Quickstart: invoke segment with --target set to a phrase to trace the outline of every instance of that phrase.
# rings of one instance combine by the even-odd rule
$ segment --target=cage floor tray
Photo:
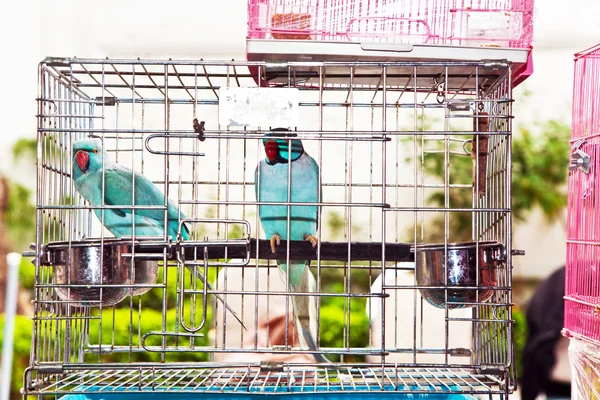
[[[487,395],[505,393],[497,376],[474,374],[464,369],[436,368],[427,369],[391,367],[381,368],[356,368],[344,367],[329,369],[310,367],[283,367],[279,372],[265,371],[259,368],[243,367],[188,368],[183,364],[176,369],[161,365],[145,369],[132,367],[69,371],[68,375],[50,377],[38,382],[34,381],[26,390],[27,394],[83,394],[87,396],[95,394],[130,395],[161,394],[196,395],[259,394],[277,395],[282,394],[318,394],[319,399],[325,395],[338,393],[360,393],[374,396],[385,394],[394,398],[418,398],[422,395],[434,395],[435,399],[456,398],[449,395]]]
[[[398,63],[388,75],[397,78],[386,82],[386,86],[402,86],[410,84],[410,79],[413,74],[413,66],[409,63],[422,62],[431,63],[431,76],[446,72],[440,69],[451,63],[452,67],[448,74],[448,80],[454,79],[456,83],[448,82],[452,86],[463,86],[470,89],[477,79],[474,72],[474,62],[487,62],[490,67],[478,72],[480,80],[482,73],[491,80],[495,80],[506,71],[502,68],[493,68],[500,60],[513,64],[513,71],[523,71],[528,63],[530,50],[493,47],[464,47],[441,45],[431,45],[379,43],[340,42],[297,40],[279,40],[247,39],[247,56],[249,61],[264,61],[275,64],[279,62],[297,62],[305,64],[296,67],[295,73],[298,80],[303,79],[308,83],[311,79],[315,81],[319,74],[319,66],[310,64],[326,61],[331,64],[325,67],[326,84],[345,84],[350,80],[348,67],[334,65],[335,63],[362,62],[373,62],[372,72],[364,68],[353,77],[362,84],[382,86],[378,80],[381,75],[381,69],[376,63],[387,62]],[[272,70],[266,73],[269,84],[288,83],[287,69],[285,76],[277,76],[276,72]],[[513,82],[521,82],[527,76],[514,78]]]

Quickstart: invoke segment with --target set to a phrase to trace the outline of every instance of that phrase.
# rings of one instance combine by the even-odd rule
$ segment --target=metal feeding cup
[[[431,304],[440,308],[448,307],[450,309],[471,307],[489,300],[498,284],[498,270],[505,267],[506,253],[503,245],[494,241],[482,241],[478,242],[469,242],[442,244],[426,244],[414,246],[415,258],[416,281],[422,296]]]
[[[118,303],[130,294],[139,295],[149,291],[148,287],[135,288],[134,284],[152,284],[156,282],[158,267],[158,262],[153,260],[136,260],[133,269],[131,265],[132,241],[117,239],[89,239],[76,242],[55,242],[48,245],[46,250],[51,257],[50,263],[54,266],[54,285],[65,285],[55,287],[55,291],[61,300],[67,301],[74,306],[112,306]]]

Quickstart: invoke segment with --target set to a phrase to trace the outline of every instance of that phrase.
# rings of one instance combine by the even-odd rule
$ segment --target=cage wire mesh
[[[427,44],[486,47],[526,48],[531,46],[533,33],[533,0],[453,0],[449,1],[431,0],[386,0],[380,1],[358,0],[248,0],[248,37],[254,39],[275,39],[372,42],[407,44]]]
[[[25,377],[25,394],[161,391],[246,392],[266,393],[392,391],[506,395],[514,385],[511,303],[511,64],[500,62],[279,63],[208,61],[111,60],[48,58],[39,67],[38,159],[36,273],[31,363]],[[272,90],[297,89],[298,125],[290,128],[319,167],[322,192],[317,202],[318,242],[314,250],[308,242],[282,240],[275,256],[262,228],[255,191],[255,168],[265,157],[264,139],[276,126],[227,126],[219,124],[221,90],[260,85]],[[101,165],[102,180],[108,181],[108,159],[147,177],[164,195],[156,206],[129,199],[130,212],[159,211],[161,223],[169,224],[168,199],[177,207],[176,224],[151,237],[127,235],[115,238],[102,224],[121,205],[103,201],[93,207],[75,187],[73,176],[81,160],[72,150],[75,143],[90,136],[98,137],[107,155]],[[317,289],[297,294],[315,300],[315,348],[308,348],[298,341],[289,282],[277,270],[276,259],[293,260],[295,256],[309,261]],[[466,281],[453,280],[467,264]],[[468,259],[460,258],[464,248],[453,244],[462,243],[469,248]],[[192,278],[202,273],[211,287]],[[315,362],[319,353],[329,362]],[[292,201],[274,203],[291,207]]]
[[[567,253],[565,305],[565,331],[568,336],[587,341],[600,346],[600,275],[596,267],[600,254],[600,231],[597,224],[599,195],[596,171],[599,167],[600,127],[598,116],[598,96],[597,85],[600,68],[600,45],[591,48],[576,54],[573,100],[573,116],[571,140],[571,158],[568,182]]]

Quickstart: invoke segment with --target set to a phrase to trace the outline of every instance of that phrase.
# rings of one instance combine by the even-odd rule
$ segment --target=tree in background
[[[524,222],[534,208],[539,207],[548,222],[555,222],[565,210],[567,203],[566,186],[568,171],[570,126],[558,121],[550,120],[538,124],[540,134],[534,134],[530,128],[520,126],[512,136],[512,214],[516,223]],[[472,241],[471,213],[455,213],[449,227],[453,241]],[[450,171],[451,182],[469,182],[472,178],[472,159],[467,156],[451,156]],[[443,182],[445,170],[444,159],[437,154],[426,153],[424,157],[424,174],[436,178]],[[428,225],[423,239],[428,242],[444,242],[444,217],[440,216]],[[470,208],[472,204],[472,190],[449,190],[449,202],[453,208]],[[436,191],[428,196],[426,200],[427,205],[435,207],[444,207],[444,191]]]

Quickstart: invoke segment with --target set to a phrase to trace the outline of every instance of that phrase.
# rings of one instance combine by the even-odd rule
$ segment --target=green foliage
[[[348,346],[352,347],[365,348],[369,346],[369,321],[366,311],[366,297],[352,298],[348,301],[347,293],[370,293],[370,287],[369,270],[352,269],[350,277],[350,291],[345,287],[347,268],[325,268],[321,270],[322,280],[322,293],[339,293],[341,296],[331,296],[321,297],[320,343],[322,347],[343,348]],[[364,357],[344,356],[344,362],[358,362],[363,361]],[[327,356],[333,361],[340,361],[340,356]]]
[[[228,232],[228,238],[232,239],[236,239],[243,238],[243,233],[244,233],[241,225],[239,224],[232,224],[229,229]]]
[[[513,307],[512,313],[512,317],[514,321],[514,337],[515,359],[515,365],[519,378],[521,375],[523,362],[522,357],[527,338],[527,325],[525,312],[517,307]]]
[[[14,348],[11,378],[11,398],[19,398],[19,391],[23,384],[23,380],[24,372],[28,365],[31,347],[32,331],[33,328],[31,319],[23,316],[17,315],[15,319],[14,340],[13,350]],[[0,314],[0,329],[3,334],[4,332],[5,314]],[[0,333],[0,348],[2,348],[4,339],[4,335]]]
[[[337,297],[330,297],[331,301],[323,302],[321,306],[320,323],[321,328],[320,333],[322,347],[328,347],[341,348],[349,346],[351,347],[366,348],[369,344],[369,322],[366,312],[366,298],[356,298],[350,300],[350,309],[348,310],[347,298]],[[353,356],[345,356],[343,361],[350,362],[356,362],[363,361],[363,357]],[[331,361],[340,361],[340,356],[330,356]]]
[[[512,138],[512,212],[515,219],[521,222],[525,221],[531,210],[536,207],[540,208],[548,222],[553,222],[559,217],[566,206],[566,182],[568,173],[569,145],[570,127],[560,121],[551,120],[537,124],[540,134],[534,134],[529,128],[519,127]],[[450,154],[448,170],[450,184],[471,182],[472,178],[472,159],[467,156]],[[452,241],[471,240],[471,213],[451,213],[448,230],[452,235]],[[424,174],[430,178],[443,183],[446,171],[446,163],[442,153],[428,152],[424,156]],[[472,189],[450,188],[448,196],[449,205],[453,208],[469,208],[472,204]],[[443,236],[445,224],[442,215],[437,219],[429,221],[424,239],[428,241],[443,241]],[[430,194],[425,200],[429,206],[444,207],[446,199],[443,191],[439,190]],[[426,144],[428,150],[441,150],[445,147],[443,141],[434,141]]]
[[[21,138],[14,143],[12,150],[14,159],[18,161],[19,160],[25,157],[28,159],[35,160],[37,153],[37,138]]]
[[[163,289],[155,288],[140,296],[125,299],[113,309],[110,308],[102,312],[102,323],[96,322],[90,323],[89,332],[90,341],[94,344],[102,343],[107,346],[114,342],[120,346],[130,342],[133,350],[119,353],[104,354],[100,357],[96,354],[86,354],[85,361],[96,362],[158,362],[161,358],[161,353],[157,352],[142,351],[142,345],[143,337],[151,332],[161,332],[163,321],[162,309],[163,297]],[[168,267],[167,272],[166,300],[168,309],[166,313],[166,332],[185,332],[182,328],[178,313],[175,308],[178,293],[178,268]],[[170,347],[183,346],[209,346],[208,332],[212,325],[213,310],[210,297],[207,306],[206,323],[194,339],[187,339],[167,337],[165,344]],[[208,361],[208,352],[166,352],[165,361]],[[197,326],[202,318],[202,296],[197,296],[195,319],[191,317],[190,296],[186,295],[184,318],[187,326]],[[160,346],[162,342],[162,335],[153,334],[148,336],[144,342],[145,346]],[[163,268],[159,268],[159,276],[157,283],[163,283]],[[186,269],[184,277],[186,282],[190,282],[190,274]],[[91,309],[92,314],[98,315],[100,309]],[[197,289],[201,290],[200,284]]]
[[[158,362],[161,358],[161,353],[152,351],[143,351],[142,344],[148,347],[162,345],[162,335],[149,335],[144,341],[143,336],[154,332],[161,332],[163,320],[162,311],[146,307],[142,308],[140,329],[140,316],[138,306],[138,298],[133,298],[133,310],[130,314],[129,305],[129,299],[124,300],[128,308],[110,309],[102,312],[102,326],[98,323],[90,323],[89,334],[91,343],[96,345],[100,343],[107,347],[114,343],[121,345],[125,343],[131,343],[131,351],[99,355],[91,353],[85,354],[85,361],[92,362]],[[182,346],[188,346],[192,343],[196,346],[208,346],[209,342],[207,334],[211,323],[207,323],[194,339],[185,340],[181,338],[177,340],[172,337],[166,337],[166,345],[171,347]],[[166,360],[171,361],[194,361],[199,362],[208,360],[208,353],[198,351],[196,352],[177,352],[167,353]],[[166,331],[170,332],[183,331],[177,320],[176,310],[172,309],[167,312]],[[207,307],[208,321],[212,318],[212,307]],[[185,316],[189,322],[189,310]]]
[[[35,280],[35,267],[33,263],[31,258],[22,257],[19,268],[19,282],[22,288],[27,289],[25,290],[33,291]]]
[[[35,238],[36,209],[32,201],[33,196],[32,191],[25,186],[15,181],[13,181],[5,177],[8,187],[8,199],[4,217],[4,226],[7,231],[7,235],[11,249],[24,250]],[[13,146],[13,156],[15,160],[26,158],[34,161],[37,153],[37,141],[34,137],[33,139],[19,139]]]
[[[36,206],[31,202],[32,194],[31,190],[24,186],[14,181],[7,180],[9,192],[7,206],[4,217],[4,224],[7,231],[10,242],[11,248],[22,250],[27,247],[29,243],[35,241]]]
[[[16,162],[24,159],[28,160],[35,161],[37,156],[37,150],[38,143],[37,138],[21,138],[15,142],[12,148],[13,157]],[[65,149],[65,144],[61,143],[57,140],[58,136],[51,134],[46,134],[44,137],[44,142],[43,151],[45,151],[44,158],[45,160],[54,159],[60,159],[60,155]]]
[[[566,206],[567,201],[566,190],[570,145],[569,146],[570,126],[558,121],[550,120],[539,125],[541,134],[533,134],[529,129],[522,127],[518,129],[518,134],[513,137],[513,177],[512,198],[513,216],[520,221],[524,221],[527,215],[534,207],[539,206],[548,221],[552,222],[558,218]]]
[[[344,232],[345,222],[343,216],[336,212],[330,212],[326,214],[327,216],[327,225],[329,229],[330,240],[333,240],[337,238],[341,238]]]

